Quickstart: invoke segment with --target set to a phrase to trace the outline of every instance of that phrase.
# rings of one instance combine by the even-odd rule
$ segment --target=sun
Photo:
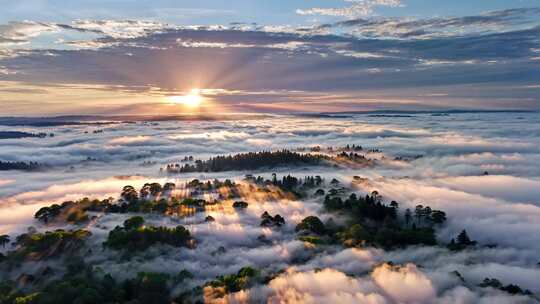
[[[171,103],[176,104],[181,104],[191,108],[195,108],[200,106],[204,101],[204,97],[200,95],[200,90],[198,89],[192,89],[189,94],[184,95],[172,96],[171,96],[167,98]]]

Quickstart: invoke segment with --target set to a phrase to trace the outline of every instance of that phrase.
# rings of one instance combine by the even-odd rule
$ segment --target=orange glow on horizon
[[[172,104],[180,104],[190,108],[196,108],[200,106],[205,101],[204,97],[200,95],[200,90],[198,89],[192,89],[189,94],[183,95],[171,96],[167,97],[167,101]]]

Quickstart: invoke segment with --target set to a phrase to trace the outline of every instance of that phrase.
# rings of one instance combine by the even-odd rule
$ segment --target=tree
[[[457,237],[457,244],[460,245],[465,245],[467,246],[472,244],[473,242],[469,237],[466,231],[467,230],[462,230],[462,231]]]
[[[316,234],[324,234],[325,230],[326,230],[324,224],[318,217],[314,216],[309,216],[305,218],[297,225],[295,230],[298,232],[301,231],[307,231],[312,232]]]
[[[423,218],[426,219],[430,219],[431,217],[432,209],[428,206],[426,206],[422,211]]]
[[[140,190],[140,196],[141,200],[143,200],[147,198],[149,196],[150,192],[150,184],[146,182]]]
[[[260,226],[265,227],[280,227],[284,225],[285,223],[285,219],[281,216],[278,214],[274,216],[271,216],[266,210],[261,216],[261,222]]]
[[[379,192],[375,190],[373,191],[372,191],[371,195],[373,199],[374,204],[375,203],[377,203],[381,202],[382,198],[382,197],[379,193]]]
[[[436,224],[440,224],[444,223],[447,219],[446,217],[446,213],[442,211],[438,210],[433,210],[433,211],[431,214],[431,220]]]
[[[130,203],[134,203],[138,201],[138,196],[137,192],[133,186],[128,185],[124,187],[122,191],[121,196],[124,200]]]
[[[352,226],[351,226],[347,232],[347,237],[357,240],[365,240],[369,239],[370,235],[368,231],[361,225],[360,224],[356,224]]]
[[[176,185],[174,183],[168,182],[169,183],[165,183],[163,187],[163,191],[173,191],[175,189]]]
[[[48,207],[43,207],[38,210],[35,214],[34,217],[39,220],[45,223],[47,223],[54,218],[59,215],[63,207],[63,206],[56,204],[54,204]]]
[[[149,186],[149,190],[150,192],[154,197],[161,193],[163,189],[161,185],[162,184],[156,183],[151,183]]]
[[[284,225],[285,223],[285,219],[280,215],[278,214],[274,216],[274,224],[279,227],[280,226]]]
[[[406,226],[408,227],[411,221],[412,215],[411,211],[408,207],[405,211],[405,214],[404,214]]]
[[[0,235],[0,244],[4,249],[5,247],[5,245],[9,244],[10,240],[10,236],[8,235]]]
[[[423,209],[423,205],[420,204],[415,207],[414,213],[417,220],[417,224],[420,224],[423,214],[424,214]]]
[[[466,231],[467,230],[462,230],[457,237],[455,241],[453,238],[449,244],[448,243],[448,248],[451,250],[462,250],[470,246],[473,246],[477,244],[477,242],[470,239]]]
[[[124,221],[124,228],[129,230],[130,229],[137,229],[143,226],[144,224],[144,220],[142,217],[138,216],[134,216]]]

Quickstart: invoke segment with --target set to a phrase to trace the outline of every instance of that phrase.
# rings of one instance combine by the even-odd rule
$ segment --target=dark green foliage
[[[320,237],[314,236],[302,236],[298,238],[298,239],[304,242],[310,243],[316,245],[324,244],[324,242]]]
[[[147,199],[149,195],[151,195],[155,197],[159,195],[163,191],[163,187],[158,183],[145,183],[141,189],[140,192],[140,199]]]
[[[31,295],[25,295],[20,291],[16,287],[14,282],[10,281],[0,281],[0,304],[15,304],[23,303],[21,304],[30,303],[25,299],[30,299]]]
[[[17,238],[16,245],[23,247],[29,251],[38,252],[49,248],[58,242],[62,242],[74,240],[77,241],[82,240],[89,236],[90,232],[83,230],[77,230],[65,231],[60,229],[53,231],[48,231],[44,233],[26,234],[22,235]]]
[[[314,216],[309,216],[305,218],[296,226],[295,230],[298,232],[303,231],[304,231],[320,235],[324,234],[326,230],[324,224],[318,217]]]
[[[416,219],[416,224],[420,226],[420,225],[424,225],[443,224],[446,220],[446,213],[442,211],[438,210],[433,210],[428,206],[417,205],[414,211],[414,215]]]
[[[174,228],[162,227],[155,227],[151,226],[145,227],[141,227],[143,222],[140,221],[139,217],[129,218],[124,224],[124,227],[117,226],[111,231],[109,233],[108,239],[104,242],[104,246],[117,250],[138,251],[142,251],[157,243],[166,244],[177,247],[189,247],[192,240],[189,230],[180,225]]]
[[[193,164],[185,164],[177,170],[175,166],[168,166],[167,169],[170,172],[217,172],[239,170],[252,170],[267,167],[271,168],[288,165],[314,165],[321,164],[325,157],[320,155],[302,154],[285,150],[272,152],[268,151],[262,152],[254,152],[225,156],[219,156],[211,158],[205,161],[198,160]]]
[[[100,200],[91,200],[87,198],[82,199],[77,201],[68,201],[64,202],[60,205],[56,204],[47,207],[43,207],[36,212],[34,216],[35,218],[44,223],[48,223],[55,220],[62,219],[71,223],[78,224],[87,222],[89,218],[87,211],[105,212],[119,212],[121,207],[110,203],[110,199]]]
[[[134,187],[133,187],[129,185],[127,186],[125,186],[122,191],[121,196],[125,201],[129,203],[133,203],[137,201],[138,199],[138,194]]]
[[[15,245],[17,246],[16,250],[9,252],[7,256],[8,260],[20,261],[27,258],[38,260],[57,257],[63,254],[71,254],[76,252],[83,246],[85,239],[91,235],[90,231],[82,230],[73,230],[67,231],[59,229],[54,231],[48,231],[44,233],[27,233],[20,235],[16,238]]]
[[[83,223],[89,221],[89,217],[84,211],[80,210],[74,210],[67,215],[66,221],[71,223],[78,224]]]
[[[410,245],[428,245],[432,246],[437,244],[434,231],[432,228],[426,227],[425,228],[409,229],[395,229],[383,228],[379,230],[376,234],[374,238],[374,242],[379,245],[387,248],[396,247],[402,247]]]
[[[249,267],[244,267],[239,270],[237,274],[226,275],[217,277],[216,280],[206,283],[206,286],[210,286],[215,288],[219,287],[223,287],[225,289],[225,293],[237,292],[243,289],[250,287],[255,282],[261,272],[253,268]]]
[[[122,286],[126,293],[127,298],[137,299],[139,303],[147,303],[151,304],[170,303],[170,287],[168,283],[170,276],[166,274],[158,273],[139,273],[135,279],[125,281]]]
[[[348,153],[344,151],[340,153],[337,156],[338,159],[345,159],[354,162],[361,163],[365,162],[366,163],[369,161],[365,156],[354,152],[350,152]]]
[[[187,280],[193,279],[194,277],[192,273],[184,269],[185,270],[180,271],[173,279],[175,283],[181,283]]]
[[[4,282],[0,284],[0,304],[19,304],[23,303],[34,304],[93,304],[98,303],[167,304],[171,303],[171,283],[178,283],[192,278],[191,274],[185,270],[176,277],[172,278],[168,274],[158,273],[140,273],[134,278],[118,283],[110,274],[102,275],[94,271],[88,266],[81,262],[77,267],[72,267],[62,279],[49,283],[35,292],[25,295],[16,291],[14,283]],[[177,277],[183,278],[179,281]]]
[[[260,226],[265,227],[280,227],[284,225],[285,223],[285,219],[281,216],[278,214],[274,216],[272,216],[267,212],[265,211],[261,216],[261,222]]]
[[[435,230],[431,227],[435,224],[442,224],[446,219],[446,214],[439,210],[433,210],[428,206],[424,207],[420,205],[415,208],[416,223],[413,222],[411,209],[405,209],[403,222],[398,219],[399,204],[394,200],[388,205],[381,202],[381,197],[376,190],[362,198],[353,193],[344,201],[340,196],[340,191],[332,188],[325,197],[324,204],[325,208],[330,211],[344,211],[351,216],[351,227],[339,229],[329,233],[347,246],[372,245],[381,246],[385,248],[402,247],[410,245],[436,245]]]
[[[43,207],[38,210],[35,214],[34,217],[39,220],[45,223],[47,223],[53,219],[60,214],[61,210],[66,206],[65,202],[62,206],[57,204],[54,204],[48,207]]]
[[[183,205],[190,206],[203,206],[207,204],[207,203],[205,200],[201,199],[185,198],[187,199],[182,200],[181,204]]]
[[[143,226],[144,224],[144,220],[142,217],[138,216],[134,216],[124,221],[123,226],[124,224],[124,228],[128,230],[133,229],[137,229]]]
[[[293,176],[289,175],[283,176],[280,180],[274,172],[271,179],[264,179],[263,177],[259,176],[256,178],[251,175],[247,175],[245,180],[262,187],[274,186],[284,191],[292,194],[297,197],[301,197],[305,194],[304,192],[309,189],[320,186],[325,182],[320,176],[307,176],[303,178],[297,178]]]
[[[433,210],[431,214],[431,219],[434,223],[439,224],[441,224],[445,222],[447,218],[446,217],[446,213],[442,211],[438,210]]]
[[[325,198],[324,205],[326,209],[330,211],[337,210],[351,210],[356,215],[362,218],[367,218],[375,221],[382,222],[388,217],[394,220],[397,216],[397,207],[388,206],[381,203],[378,193],[374,192],[370,195],[366,195],[365,197],[357,197],[354,193],[350,195],[350,197],[344,201],[339,197],[329,194]]]
[[[422,228],[415,228],[411,229],[385,226],[364,226],[360,224],[354,224],[337,235],[345,245],[350,246],[364,245],[371,244],[381,246],[385,248],[400,247],[404,247],[410,245],[436,245],[435,233],[433,229],[428,227]]]
[[[359,244],[368,241],[372,239],[372,234],[364,227],[360,224],[354,224],[340,234],[340,238],[341,238],[343,242],[348,242],[352,244],[350,245]]]
[[[101,200],[96,199],[92,200],[86,198],[76,201],[68,201],[61,204],[55,204],[42,208],[35,213],[35,218],[44,223],[50,223],[51,221],[66,222],[77,224],[84,223],[91,219],[87,212],[120,213],[127,213],[131,212],[144,213],[155,213],[164,214],[178,212],[178,208],[180,204],[191,207],[199,208],[211,204],[217,204],[215,201],[210,202],[200,199],[188,197],[179,202],[177,198],[171,198],[163,196],[166,191],[168,195],[175,188],[175,184],[171,183],[166,183],[163,187],[158,183],[147,183],[141,189],[141,197],[133,186],[128,185],[124,187],[121,194],[121,198],[116,204],[112,198]],[[221,181],[217,180],[204,182],[194,179],[187,184],[191,191],[201,194],[205,191],[214,191],[222,187],[227,187],[230,199],[239,196],[235,183],[229,180]],[[237,206],[243,207],[241,203]]]

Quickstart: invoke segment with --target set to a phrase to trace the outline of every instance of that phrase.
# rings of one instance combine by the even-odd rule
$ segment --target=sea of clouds
[[[387,252],[380,249],[309,248],[295,238],[294,227],[305,216],[316,214],[324,219],[329,219],[318,200],[258,202],[242,213],[217,211],[182,219],[147,216],[148,223],[171,226],[182,224],[189,228],[198,242],[197,248],[192,250],[155,247],[137,258],[126,261],[113,252],[104,251],[89,258],[92,263],[118,276],[129,277],[140,271],[162,271],[176,273],[184,268],[195,274],[192,287],[220,275],[234,273],[243,266],[254,266],[267,272],[286,271],[266,284],[233,294],[222,301],[239,302],[268,300],[273,303],[529,303],[530,298],[511,296],[500,291],[476,286],[486,277],[496,278],[505,284],[517,284],[539,294],[540,263],[540,163],[540,115],[535,113],[474,113],[437,116],[426,114],[387,116],[352,115],[331,117],[275,116],[232,121],[187,121],[118,123],[51,127],[0,127],[0,131],[54,132],[55,137],[0,140],[0,161],[36,161],[49,166],[41,172],[0,171],[0,232],[15,236],[31,225],[44,230],[33,218],[33,213],[42,206],[87,196],[94,198],[117,197],[124,185],[131,184],[137,188],[151,181],[181,183],[194,178],[207,179],[222,178],[241,179],[247,172],[269,177],[272,172],[301,176],[319,174],[328,179],[337,178],[347,185],[355,175],[369,178],[369,182],[355,185],[358,194],[378,190],[386,201],[397,200],[401,210],[421,204],[446,211],[449,220],[438,232],[439,242],[446,243],[463,229],[482,245],[498,245],[453,253],[442,247],[415,247]],[[383,151],[367,155],[378,159],[376,167],[360,169],[313,168],[282,168],[270,171],[166,175],[159,168],[190,155],[203,159],[214,155],[263,150],[315,146],[342,146],[347,144],[356,144]],[[98,218],[89,228],[94,233],[90,241],[99,247],[109,230],[126,219],[127,215],[109,215]],[[281,231],[260,227],[260,214],[265,211],[284,216],[286,224]],[[264,234],[271,242],[262,244],[256,238]],[[204,222],[205,215],[212,215],[217,220],[212,223]],[[393,267],[385,263],[390,261],[402,267]],[[455,275],[452,271],[458,271],[465,281]],[[412,158],[409,162],[395,157]]]

